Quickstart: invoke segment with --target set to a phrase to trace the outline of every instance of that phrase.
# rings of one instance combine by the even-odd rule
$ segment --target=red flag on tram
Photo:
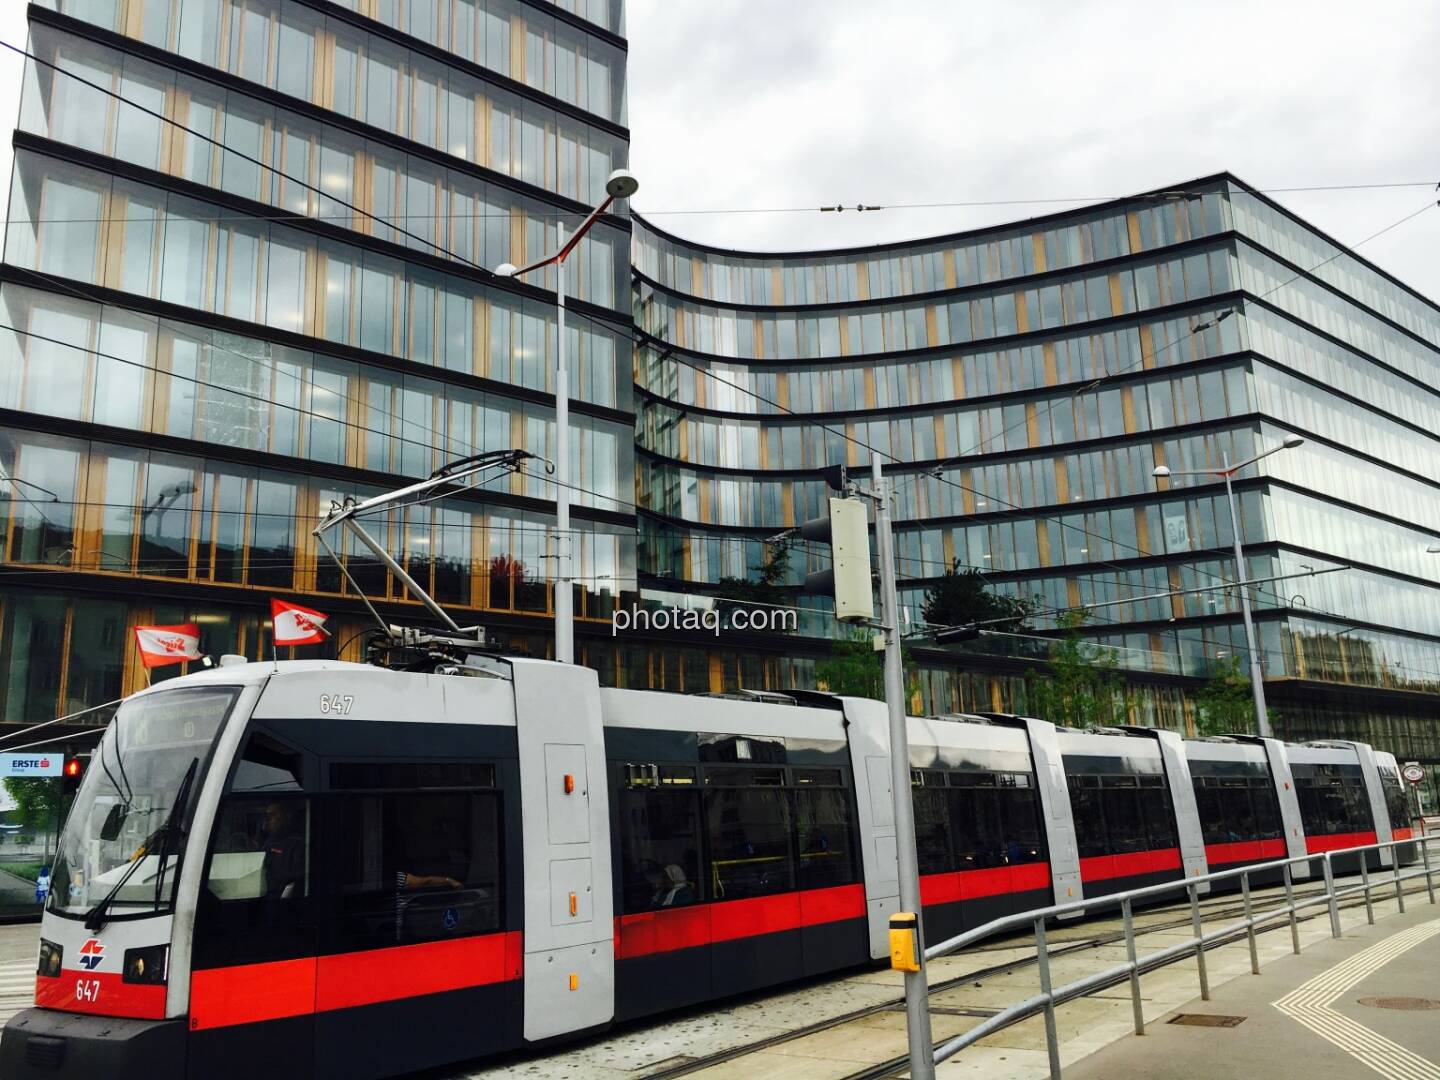
[[[189,624],[154,626],[136,626],[134,630],[141,659],[145,667],[149,668],[198,659],[202,656],[199,646],[200,631],[197,624]]]
[[[330,635],[324,625],[329,616],[309,608],[271,597],[271,603],[274,641],[276,645],[299,645],[320,643]]]

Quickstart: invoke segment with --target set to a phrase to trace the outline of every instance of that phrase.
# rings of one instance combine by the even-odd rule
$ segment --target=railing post
[[[1387,849],[1391,852],[1392,869],[1398,910],[1401,915],[1405,913],[1405,905],[1403,885],[1401,873],[1398,844]]]
[[[1130,966],[1130,981],[1135,1035],[1145,1035],[1145,1030],[1132,913],[1132,904],[1130,898],[1122,900],[1122,913],[1127,955]]]
[[[1188,889],[1190,898],[1192,925],[1195,938],[1195,947],[1199,980],[1202,1000],[1208,1001],[1210,997],[1202,937],[1201,918],[1196,887],[1193,882],[1188,884]]]
[[[1043,917],[1035,919],[1034,927],[1040,988],[1045,998],[1044,1011],[1044,1022],[1051,1080],[1061,1080],[1061,1070],[1054,1002],[1051,993],[1051,983],[1048,951]]]
[[[1254,921],[1252,909],[1249,875],[1248,869],[1241,876],[1243,902],[1251,964],[1253,974],[1260,975],[1260,970]]]
[[[1368,925],[1374,925],[1375,921],[1371,897],[1371,889],[1369,877],[1367,856],[1369,852],[1361,852],[1361,872],[1364,900]]]
[[[1342,936],[1339,914],[1338,901],[1335,890],[1335,882],[1330,853],[1326,852],[1321,855],[1322,861],[1323,874],[1328,901],[1329,916],[1333,938],[1338,939]]]
[[[1293,882],[1291,866],[1288,861],[1283,868],[1283,876],[1287,906],[1289,911],[1289,919],[1292,941],[1292,950],[1295,955],[1300,955],[1301,949],[1298,928],[1297,914],[1293,892]]]
[[[1429,900],[1432,905],[1436,904],[1436,898],[1431,869],[1428,847],[1429,837],[1422,832],[1420,845]]]

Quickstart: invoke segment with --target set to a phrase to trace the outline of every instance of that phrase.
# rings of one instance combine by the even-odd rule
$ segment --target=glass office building
[[[553,460],[554,278],[519,284],[487,270],[507,261],[521,266],[553,250],[559,222],[573,228],[601,198],[608,173],[626,163],[625,54],[620,0],[405,0],[57,0],[32,9],[0,292],[0,556],[0,719],[35,722],[145,685],[129,631],[136,624],[198,622],[206,651],[267,655],[268,595],[279,594],[333,613],[337,629],[328,649],[353,656],[366,621],[356,585],[402,620],[419,610],[374,561],[345,546],[343,574],[310,534],[332,503],[397,487],[458,457],[514,446]],[[581,625],[603,627],[620,590],[635,588],[629,209],[622,203],[590,232],[568,263],[572,494]],[[406,508],[374,522],[390,548],[435,595],[513,646],[544,652],[553,600],[553,479],[534,462],[523,472],[490,476],[472,492]]]
[[[917,627],[927,587],[950,566],[983,570],[999,590],[1034,601],[1041,611],[1096,604],[1086,633],[1108,647],[1143,689],[1138,719],[1178,725],[1187,709],[1164,689],[1247,653],[1233,581],[1231,520],[1219,478],[1153,478],[1153,469],[1214,470],[1299,434],[1305,443],[1262,460],[1236,478],[1238,513],[1249,578],[1274,580],[1255,587],[1257,635],[1280,735],[1365,738],[1405,756],[1435,757],[1440,661],[1440,557],[1425,552],[1439,534],[1440,309],[1228,175],[1167,191],[1002,227],[888,246],[778,255],[705,248],[638,220],[635,224],[637,467],[642,582],[711,585],[764,564],[767,538],[821,513],[828,490],[816,471],[841,462],[868,478],[871,454],[880,454],[896,486],[901,597]],[[1015,681],[967,679],[916,644],[926,708],[1023,707]],[[1004,669],[999,656],[1033,655],[1035,642],[987,637],[969,649],[962,670]],[[791,550],[791,580],[820,565],[803,545]]]
[[[611,635],[614,606],[699,604],[725,580],[755,575],[771,537],[822,511],[821,467],[842,462],[864,473],[878,452],[896,481],[902,599],[917,631],[926,588],[950,566],[972,567],[1045,610],[1100,603],[1087,629],[1133,681],[1138,721],[1184,726],[1197,680],[1246,649],[1234,593],[1230,518],[1219,482],[1153,479],[1153,468],[1212,469],[1299,433],[1305,444],[1268,458],[1236,480],[1242,539],[1257,593],[1257,632],[1281,734],[1361,738],[1425,761],[1440,757],[1440,556],[1425,553],[1439,536],[1440,309],[1228,175],[1145,196],[963,234],[854,250],[756,254],[692,244],[616,207],[581,244],[568,271],[578,655],[609,683],[704,692],[810,684],[837,631],[820,600],[794,595],[805,614],[797,635]],[[144,686],[129,628],[142,623],[199,622],[207,651],[266,655],[269,595],[289,596],[335,614],[331,652],[352,657],[367,621],[357,586],[397,620],[420,611],[371,559],[346,546],[342,573],[310,535],[331,503],[392,488],[459,456],[514,446],[553,458],[554,276],[520,284],[486,269],[539,258],[602,197],[606,175],[628,161],[622,0],[51,0],[32,9],[0,292],[0,723],[35,722]],[[390,548],[444,603],[513,647],[546,652],[553,608],[552,477],[537,466],[377,522]],[[919,709],[1020,709],[1042,640],[985,638],[957,657],[916,644]],[[788,581],[819,565],[798,545]]]

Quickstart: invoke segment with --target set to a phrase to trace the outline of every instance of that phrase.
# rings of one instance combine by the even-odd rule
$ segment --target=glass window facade
[[[31,48],[44,62],[27,61],[20,125],[22,130],[286,211],[297,217],[333,224],[415,251],[487,270],[506,262],[521,266],[538,261],[558,247],[558,223],[576,227],[584,214],[561,215],[545,200],[483,178],[479,170],[441,164],[434,155],[408,154],[391,140],[366,139],[352,131],[39,25],[33,31]],[[567,295],[628,313],[631,301],[626,273],[627,234],[603,219],[587,234],[567,263]],[[553,290],[556,276],[552,267],[534,281]]]
[[[604,183],[611,171],[625,164],[626,137],[578,118],[552,104],[514,93],[465,70],[292,0],[169,0],[141,5],[125,0],[56,0],[61,12],[174,52],[183,57],[403,139],[562,196],[592,204],[602,200]],[[253,119],[225,132],[226,143],[261,135],[261,122]]]

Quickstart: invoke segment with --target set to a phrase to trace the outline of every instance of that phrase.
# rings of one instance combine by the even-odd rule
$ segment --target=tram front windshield
[[[130,699],[120,707],[93,755],[60,840],[46,909],[63,916],[92,919],[119,918],[167,912],[172,902],[184,835],[202,783],[214,740],[240,691],[238,687],[199,687],[165,691]]]

